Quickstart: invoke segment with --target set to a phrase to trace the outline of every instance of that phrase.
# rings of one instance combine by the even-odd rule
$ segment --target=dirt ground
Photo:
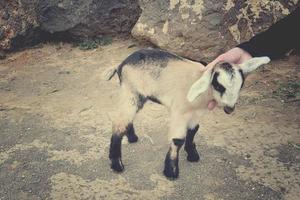
[[[108,149],[111,132],[110,115],[116,113],[115,103],[117,99],[118,80],[114,78],[110,82],[103,80],[103,71],[110,67],[115,66],[133,51],[142,48],[135,40],[115,40],[110,45],[91,50],[84,51],[65,43],[45,44],[9,55],[6,59],[0,61],[0,199],[110,199],[141,199],[145,200],[160,199],[242,200],[276,200],[280,199],[293,200],[300,199],[300,129],[299,74],[300,57],[292,56],[287,59],[273,62],[248,76],[235,112],[231,115],[226,115],[222,110],[216,109],[200,120],[200,131],[195,139],[201,155],[201,161],[197,163],[186,162],[186,155],[183,150],[180,154],[180,177],[174,181],[169,181],[162,175],[163,161],[168,148],[167,135],[169,114],[163,106],[149,102],[138,115],[134,123],[139,139],[138,143],[129,144],[124,140],[123,149],[123,160],[126,170],[120,174],[113,173],[109,166]]]

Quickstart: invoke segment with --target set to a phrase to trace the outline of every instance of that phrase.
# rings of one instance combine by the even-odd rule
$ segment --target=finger
[[[238,62],[239,58],[240,57],[237,57],[230,52],[226,52],[226,53],[220,55],[217,59],[219,62],[227,62],[234,63]]]

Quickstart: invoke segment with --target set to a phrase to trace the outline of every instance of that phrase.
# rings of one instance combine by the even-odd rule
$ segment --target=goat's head
[[[212,89],[212,95],[214,99],[218,104],[218,106],[224,108],[225,113],[229,114],[233,112],[236,103],[239,96],[240,90],[242,88],[244,81],[244,75],[254,70],[264,64],[266,64],[271,60],[267,57],[257,57],[250,59],[239,65],[225,62],[209,65],[207,69],[203,74],[201,78],[194,83],[191,87],[188,93],[187,97],[190,102],[194,101],[197,97],[210,88]]]

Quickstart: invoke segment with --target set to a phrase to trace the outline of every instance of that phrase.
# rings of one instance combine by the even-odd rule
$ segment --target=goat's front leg
[[[191,162],[195,162],[199,161],[200,157],[197,151],[196,146],[194,142],[194,137],[197,132],[199,128],[199,125],[197,124],[195,125],[189,126],[187,130],[187,134],[185,143],[185,147],[184,148],[187,153],[187,160]]]
[[[125,132],[125,130],[123,131],[115,131],[111,137],[110,147],[109,152],[109,157],[111,161],[111,168],[115,171],[120,172],[124,170],[124,166],[121,159],[121,145],[123,136]]]
[[[179,151],[185,141],[187,125],[187,121],[186,116],[181,116],[178,114],[174,114],[171,116],[171,120],[169,134],[171,141],[170,147],[165,159],[165,163],[164,170],[163,172],[166,177],[171,178],[177,178],[179,174],[178,159]]]
[[[177,178],[179,174],[178,159],[179,150],[184,143],[184,139],[181,139],[173,138],[171,144],[170,148],[166,156],[165,160],[164,175],[169,178]]]

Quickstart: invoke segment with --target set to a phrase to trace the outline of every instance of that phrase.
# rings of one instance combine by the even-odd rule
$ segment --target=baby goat
[[[117,73],[120,81],[119,114],[119,118],[113,121],[113,133],[111,139],[109,155],[111,162],[111,168],[115,171],[121,172],[124,168],[121,158],[121,141],[123,136],[126,135],[130,143],[136,142],[138,138],[135,133],[133,124],[133,120],[136,114],[148,100],[164,105],[170,110],[171,117],[170,121],[169,136],[171,144],[165,159],[164,175],[170,178],[177,178],[179,173],[178,162],[178,153],[183,144],[185,144],[184,148],[187,153],[187,160],[191,162],[198,162],[199,156],[194,141],[194,137],[199,128],[197,116],[203,115],[210,101],[216,101],[219,107],[223,107],[225,113],[230,114],[234,110],[239,94],[241,88],[244,82],[244,74],[254,70],[261,65],[267,63],[271,60],[267,57],[253,58],[240,65],[228,63],[211,63],[206,68],[203,64],[186,59],[161,50],[145,49],[134,52],[128,57],[114,70],[109,79],[111,79]]]

